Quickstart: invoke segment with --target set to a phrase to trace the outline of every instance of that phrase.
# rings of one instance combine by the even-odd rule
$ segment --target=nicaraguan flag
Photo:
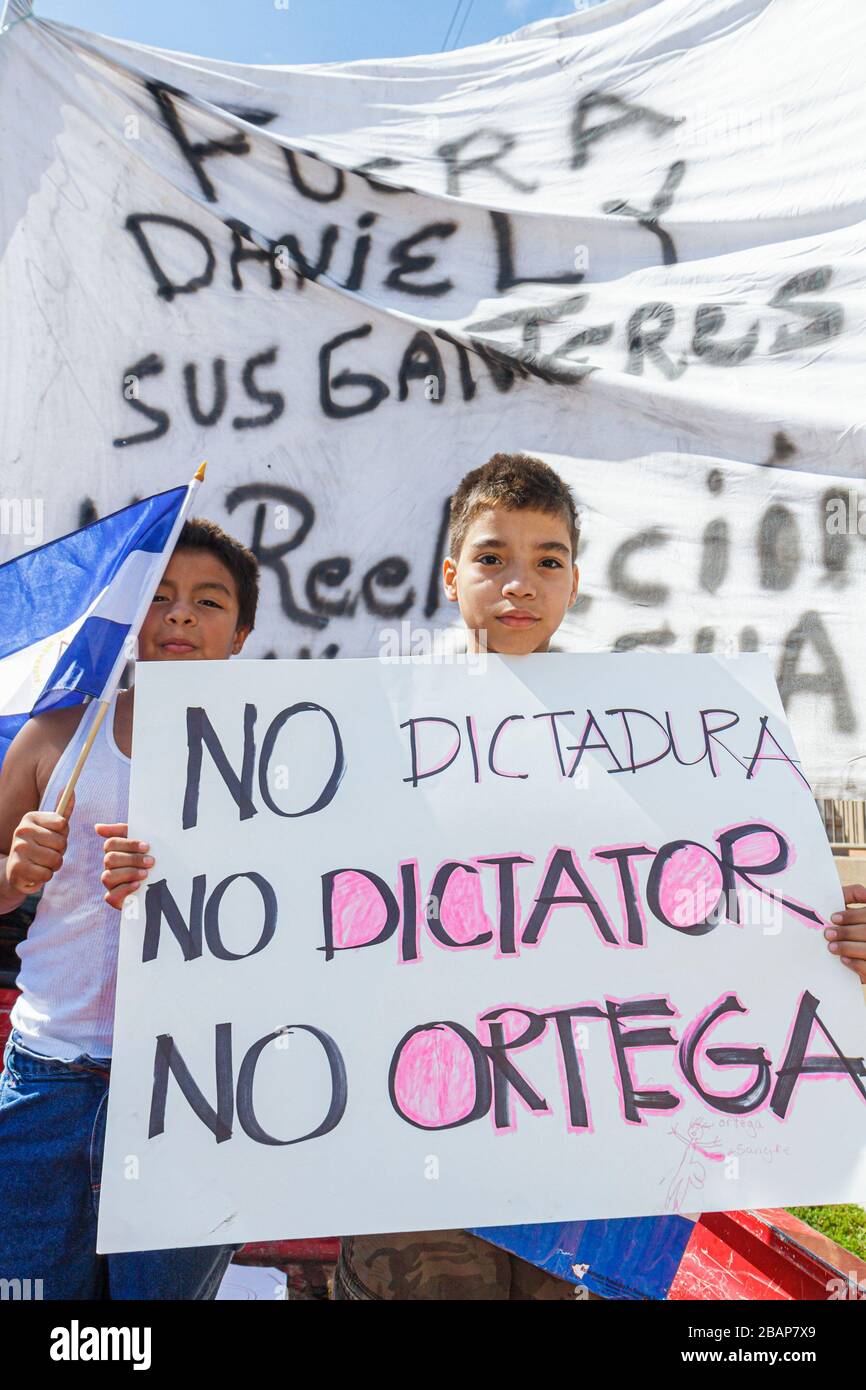
[[[81,703],[89,697],[109,699],[121,675],[185,518],[197,481],[139,501],[87,526],[0,565],[0,763],[15,735],[31,716],[52,708]]]

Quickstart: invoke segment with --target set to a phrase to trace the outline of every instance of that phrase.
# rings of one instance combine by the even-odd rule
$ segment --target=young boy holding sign
[[[451,499],[448,554],[442,566],[447,599],[458,604],[471,652],[485,650],[513,657],[546,650],[578,593],[579,573],[575,558],[579,534],[576,508],[570,489],[547,464],[524,455],[495,454],[487,464],[466,474]],[[335,1278],[334,1299],[371,1300],[575,1300],[575,1287],[461,1229],[344,1237]]]
[[[512,657],[545,651],[577,595],[579,578],[577,563],[578,521],[571,490],[547,464],[525,455],[495,454],[487,464],[466,474],[451,499],[448,556],[443,563],[443,581],[449,601],[456,602],[469,633],[470,651],[484,649]],[[463,1230],[351,1236],[343,1240],[333,1293],[336,1299],[373,1300],[511,1300],[598,1298]],[[866,888],[859,885],[845,889],[845,902],[854,909],[834,915],[835,939],[829,947],[866,982],[866,905]]]
[[[57,709],[29,719],[11,745],[0,773],[0,912],[11,912],[38,888],[43,894],[27,938],[20,946],[19,997],[12,1012],[13,1031],[6,1049],[0,1092],[0,1279],[36,1282],[44,1299],[202,1299],[214,1297],[235,1245],[96,1256],[96,1218],[110,1068],[119,922],[112,909],[123,900],[110,892],[116,881],[141,883],[153,861],[146,844],[116,839],[126,834],[134,691],[118,691],[99,729],[66,817],[54,811],[81,741],[74,736],[96,713],[98,704]],[[239,653],[254,624],[258,594],[258,564],[251,552],[209,520],[187,520],[138,636],[139,661],[222,660]],[[98,881],[102,868],[109,893],[103,903]],[[108,840],[105,857],[93,825]]]

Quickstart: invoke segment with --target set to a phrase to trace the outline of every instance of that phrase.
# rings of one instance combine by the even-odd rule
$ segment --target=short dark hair
[[[259,594],[259,564],[254,554],[238,540],[224,531],[218,524],[208,518],[190,518],[183,524],[175,549],[208,551],[221,561],[230,572],[235,582],[239,608],[238,627],[253,630]]]
[[[468,472],[460,482],[451,499],[449,519],[449,555],[457,561],[469,527],[479,512],[490,506],[500,506],[508,510],[533,509],[561,516],[570,531],[573,562],[576,556],[579,539],[579,523],[575,501],[569,487],[557,473],[540,459],[523,453],[507,453],[497,452],[483,465]]]

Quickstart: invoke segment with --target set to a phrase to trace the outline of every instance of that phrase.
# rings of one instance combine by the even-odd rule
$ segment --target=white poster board
[[[98,1232],[101,1251],[861,1200],[866,1196],[866,1016],[858,980],[828,953],[821,929],[842,898],[828,845],[764,657],[543,655],[462,662],[280,661],[145,664],[138,666],[130,824],[157,858],[136,915],[123,918],[113,1068]],[[689,1177],[695,1163],[705,1173],[699,1195]]]

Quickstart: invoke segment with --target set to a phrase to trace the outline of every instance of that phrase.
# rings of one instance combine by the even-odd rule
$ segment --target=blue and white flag
[[[31,716],[52,708],[79,704],[90,698],[109,699],[133,653],[133,644],[186,517],[199,476],[189,485],[163,492],[126,507],[82,529],[34,549],[0,566],[0,763],[15,735]]]

